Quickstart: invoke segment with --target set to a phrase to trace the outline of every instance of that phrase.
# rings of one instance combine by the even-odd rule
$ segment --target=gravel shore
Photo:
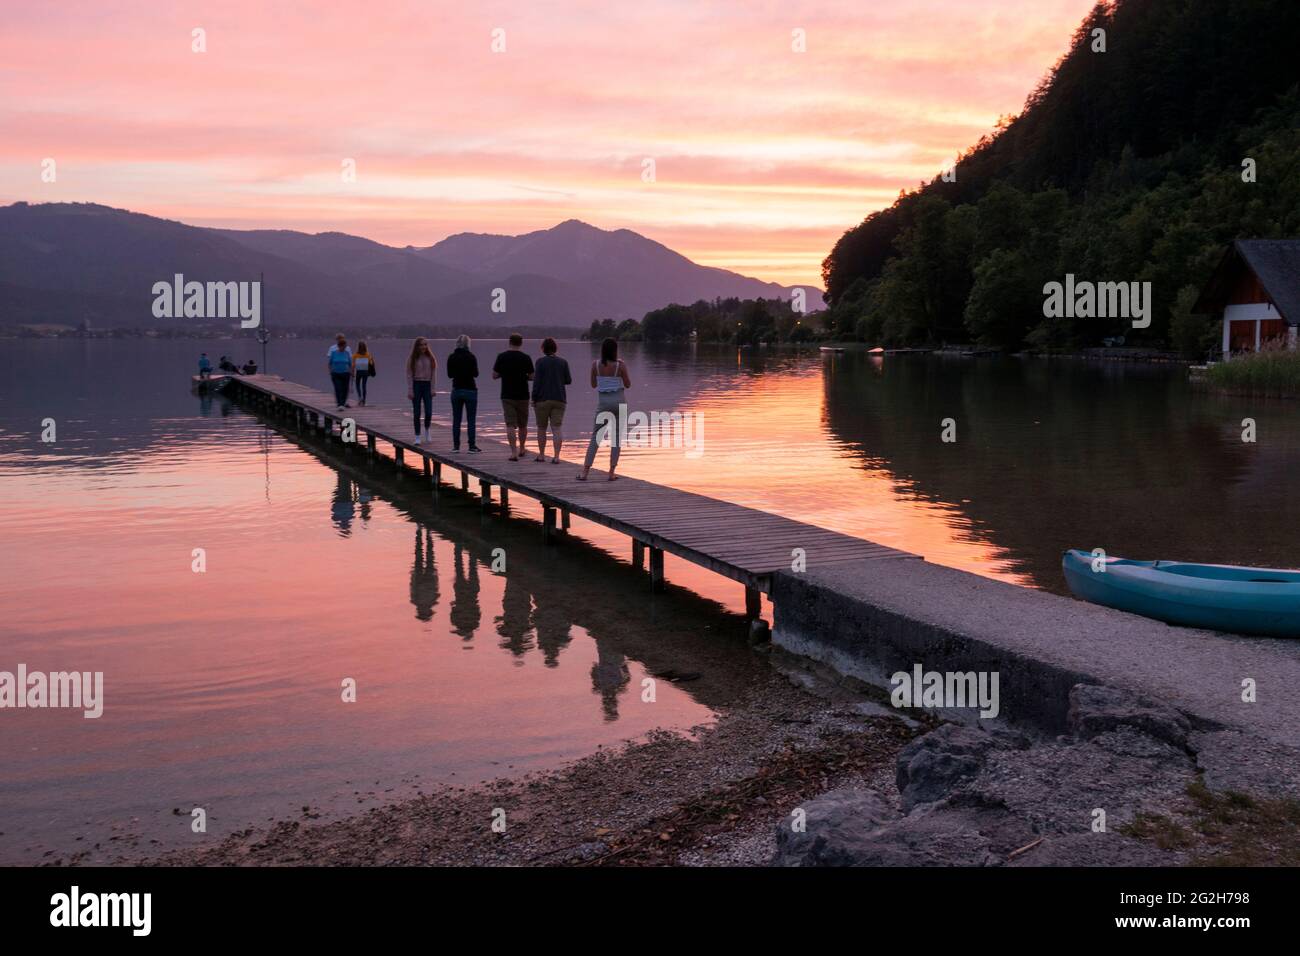
[[[897,752],[916,734],[916,725],[885,712],[867,692],[824,681],[805,672],[763,666],[713,724],[687,735],[664,733],[585,758],[559,770],[465,788],[447,788],[341,820],[311,823],[312,808],[303,808],[303,818],[241,831],[214,845],[136,862],[164,865],[758,865],[769,863],[775,850],[775,822],[825,790],[851,785],[892,788]]]

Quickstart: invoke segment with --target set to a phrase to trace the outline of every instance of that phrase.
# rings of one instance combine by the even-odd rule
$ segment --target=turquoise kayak
[[[1162,561],[1139,561],[1110,557],[1095,560],[1089,552],[1075,549],[1064,552],[1063,571],[1072,593],[1080,599],[1179,625],[1231,632],[1282,637],[1300,637],[1300,571]]]

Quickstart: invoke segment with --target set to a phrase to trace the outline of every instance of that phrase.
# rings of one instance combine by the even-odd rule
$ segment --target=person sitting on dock
[[[501,397],[510,452],[509,461],[518,461],[526,452],[530,397],[529,382],[533,379],[534,367],[531,357],[522,351],[523,337],[515,332],[509,336],[509,348],[497,356],[491,377],[501,380]]]
[[[252,375],[257,374],[258,368],[257,364],[254,360],[250,358],[241,369],[242,374],[247,375]]]
[[[352,354],[347,345],[346,337],[340,332],[336,337],[336,343],[327,351],[327,360],[335,395],[337,407],[340,411],[349,406],[347,401],[352,371]]]
[[[206,353],[204,352],[200,355],[198,363],[199,375],[202,380],[207,380],[211,377],[212,364]]]
[[[218,367],[221,372],[228,374],[238,374],[238,369],[230,359],[228,356],[222,355],[219,361]]]

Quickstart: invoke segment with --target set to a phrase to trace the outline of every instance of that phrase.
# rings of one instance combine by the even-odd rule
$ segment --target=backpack
[[[351,370],[351,356],[347,351],[336,348],[330,355],[330,369],[332,373],[341,374],[348,374]]]

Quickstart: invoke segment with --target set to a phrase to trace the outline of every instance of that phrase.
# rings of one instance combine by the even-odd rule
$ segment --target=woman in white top
[[[597,404],[594,427],[587,450],[582,472],[576,479],[585,481],[592,467],[599,445],[607,441],[611,447],[610,456],[609,481],[616,480],[617,476],[615,472],[620,455],[620,421],[626,413],[626,401],[625,388],[631,388],[631,384],[626,365],[617,356],[618,342],[612,338],[606,338],[602,343],[600,360],[593,363],[590,377],[592,386],[597,391]]]

